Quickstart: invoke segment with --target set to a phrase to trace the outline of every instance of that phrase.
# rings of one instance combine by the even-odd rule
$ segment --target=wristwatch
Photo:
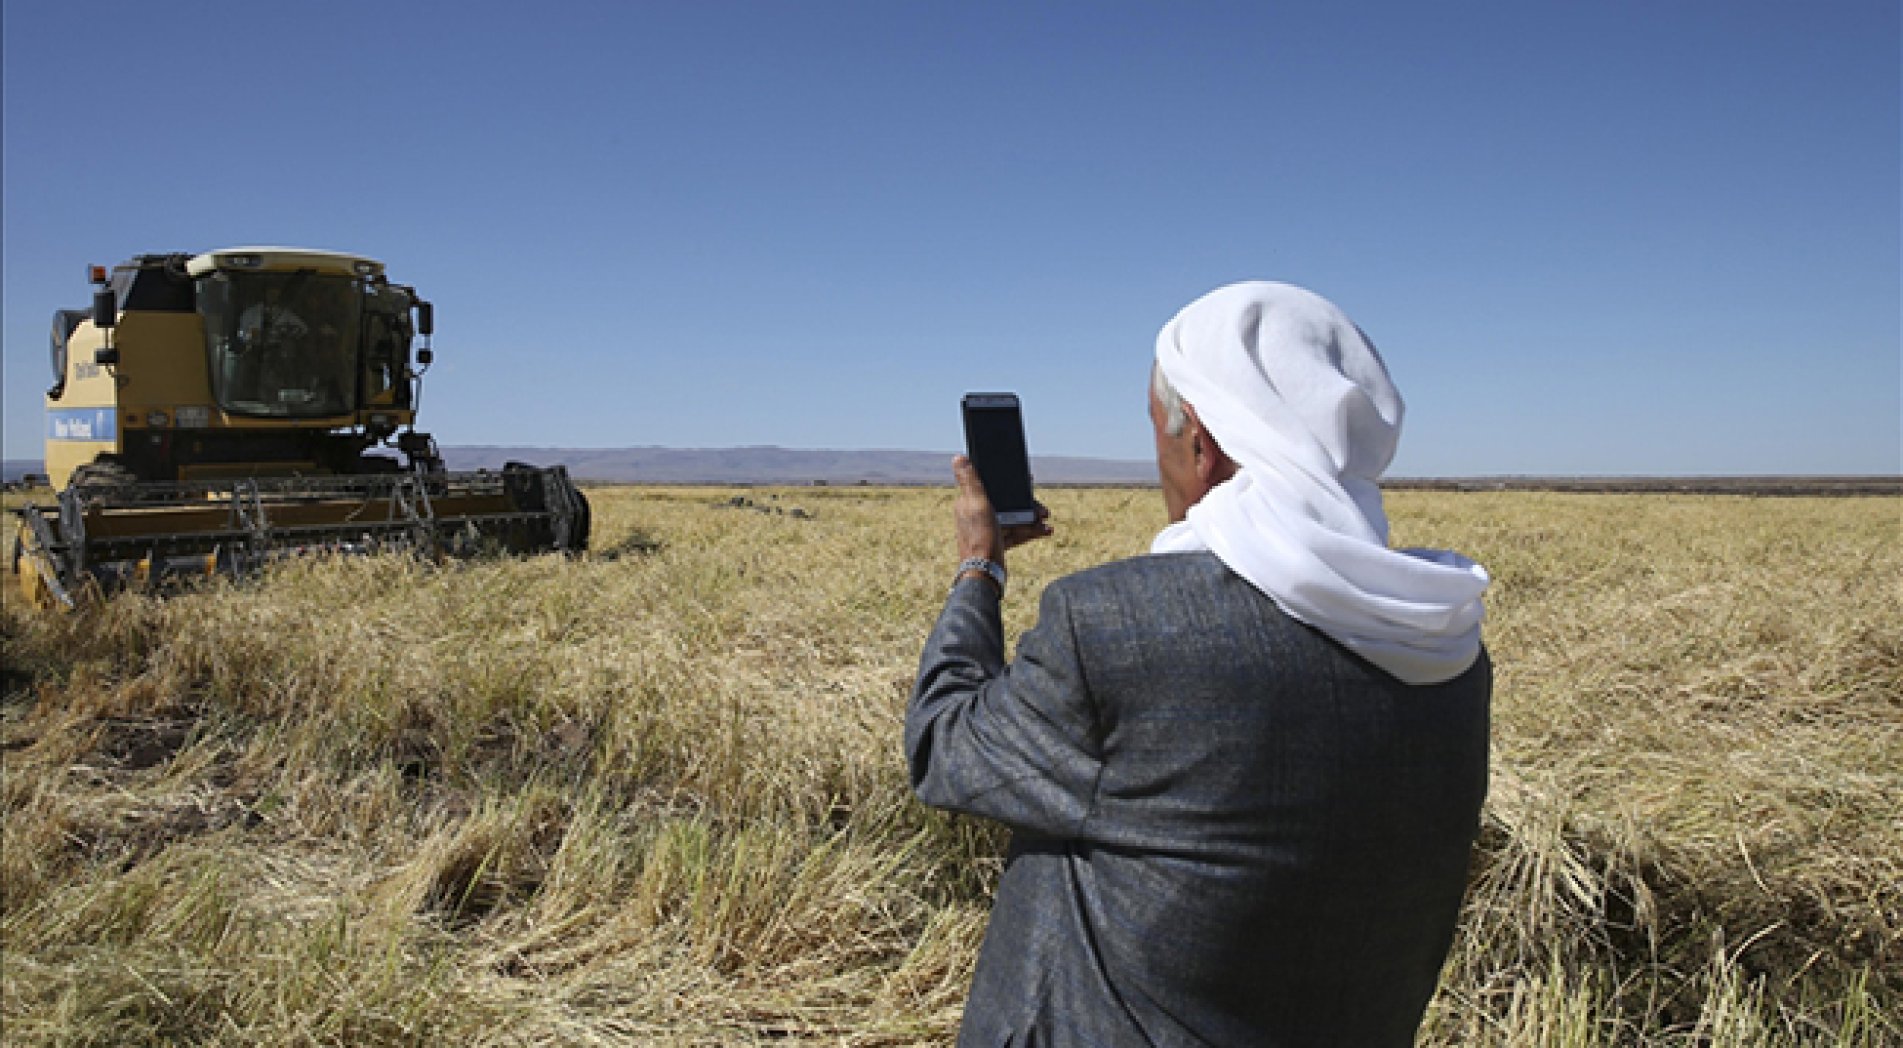
[[[973,557],[962,560],[954,577],[954,585],[969,571],[981,571],[994,583],[999,594],[1002,595],[1006,586],[1006,572],[1004,566],[985,557]]]

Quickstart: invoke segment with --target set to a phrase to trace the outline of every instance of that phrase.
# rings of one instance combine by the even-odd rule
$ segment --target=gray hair
[[[1165,413],[1165,433],[1172,437],[1181,435],[1187,423],[1187,416],[1184,409],[1184,403],[1179,393],[1168,381],[1161,370],[1160,365],[1153,364],[1151,385],[1152,391]]]

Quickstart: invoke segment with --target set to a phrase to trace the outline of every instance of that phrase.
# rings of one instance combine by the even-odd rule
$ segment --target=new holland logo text
[[[54,440],[108,441],[116,438],[115,413],[109,409],[92,408],[88,409],[68,409],[49,412],[47,418],[48,423],[47,436]]]

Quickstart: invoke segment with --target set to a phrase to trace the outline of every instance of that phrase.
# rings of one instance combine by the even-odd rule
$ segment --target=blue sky
[[[1340,303],[1380,346],[1409,404],[1396,474],[1896,472],[1903,469],[1899,280],[1899,12],[1894,0],[1813,3],[332,3],[4,4],[4,445],[7,458],[38,457],[50,313],[88,301],[83,267],[145,253],[275,242],[371,254],[437,304],[437,363],[425,382],[422,425],[446,443],[955,449],[964,390],[1018,390],[1033,452],[1146,459],[1151,449],[1142,393],[1155,330],[1190,298],[1238,278],[1284,279]]]

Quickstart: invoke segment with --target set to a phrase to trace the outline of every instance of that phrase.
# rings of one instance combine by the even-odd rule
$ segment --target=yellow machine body
[[[56,383],[46,396],[46,471],[55,489],[67,488],[75,471],[107,455],[140,481],[361,472],[353,458],[361,449],[414,422],[410,404],[409,316],[415,293],[384,281],[384,264],[364,257],[305,249],[240,248],[192,256],[144,256],[114,270],[115,320],[107,329],[75,309],[55,316]],[[339,333],[328,346],[308,337],[299,345],[260,349],[350,357],[335,372],[359,385],[337,401],[340,410],[282,418],[248,411],[215,394],[214,371],[221,332],[208,332],[206,313],[195,307],[198,287],[217,280],[274,278],[328,283],[341,292],[390,300],[381,314],[388,322],[372,324],[358,308],[358,331]],[[304,441],[267,438],[288,433],[317,438]],[[342,442],[317,437],[355,434]],[[117,362],[100,363],[102,349]],[[62,333],[61,316],[75,320]]]

